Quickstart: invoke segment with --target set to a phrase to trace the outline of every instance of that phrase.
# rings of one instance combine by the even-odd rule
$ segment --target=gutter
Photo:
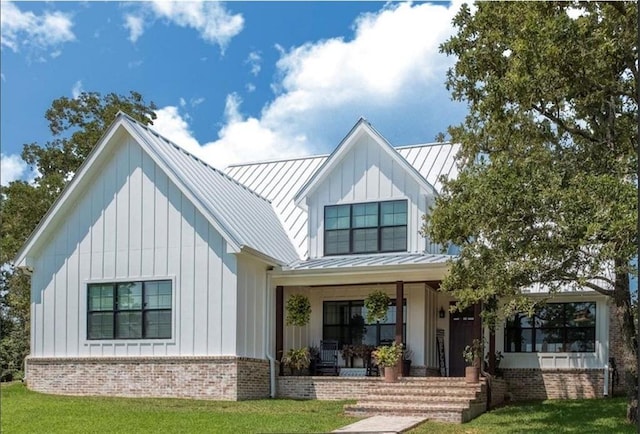
[[[270,398],[276,398],[276,368],[275,359],[271,351],[271,346],[270,331],[272,330],[273,322],[271,304],[272,299],[271,280],[271,274],[267,270],[265,282],[266,283],[265,294],[265,322],[264,332],[265,356],[268,359],[270,368]]]

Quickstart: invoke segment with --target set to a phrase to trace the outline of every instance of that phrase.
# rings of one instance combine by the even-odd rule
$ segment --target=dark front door
[[[466,364],[463,357],[463,352],[466,346],[472,344],[475,321],[474,320],[474,308],[471,306],[463,311],[450,314],[450,336],[449,349],[450,371],[449,375],[452,377],[464,377]]]

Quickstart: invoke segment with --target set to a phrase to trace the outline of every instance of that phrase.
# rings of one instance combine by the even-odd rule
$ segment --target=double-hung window
[[[534,316],[530,317],[524,314],[517,314],[507,321],[505,332],[505,352],[595,352],[596,305],[594,302],[570,302],[568,303],[550,303],[538,310]]]
[[[87,338],[91,340],[102,339],[161,339],[171,338],[172,284],[171,280],[160,280],[156,281],[143,281],[89,284],[88,289],[87,326]]]
[[[328,255],[407,251],[407,200],[402,200],[392,201],[326,206],[325,212],[324,255]]]

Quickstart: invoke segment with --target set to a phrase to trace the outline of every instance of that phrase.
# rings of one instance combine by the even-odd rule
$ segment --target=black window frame
[[[508,319],[505,324],[504,337],[504,353],[511,353],[592,353],[596,351],[596,342],[597,304],[594,300],[571,302],[548,303],[535,312],[534,316],[529,318],[525,313],[519,313]],[[561,345],[562,350],[543,350],[545,343],[540,344],[542,349],[538,349],[538,338],[554,332],[558,341],[549,343],[553,346]],[[568,307],[571,305],[586,305],[584,316],[585,320],[584,324],[580,324],[576,318],[570,319],[570,313]],[[562,311],[555,320],[555,324],[548,320],[545,309],[552,308],[556,309],[562,305]],[[577,339],[571,339],[570,336],[588,337],[588,340]],[[523,336],[530,333],[529,339],[523,343]],[[522,321],[528,321],[529,326],[523,326]],[[530,351],[526,349],[527,342],[531,347]],[[520,336],[519,343],[516,336]],[[579,312],[575,308],[573,312]]]
[[[339,349],[342,349],[344,345],[357,345],[363,342],[353,342],[353,330],[351,326],[351,313],[353,307],[364,307],[364,300],[323,300],[322,327],[322,339],[325,340],[329,339],[338,341]],[[339,324],[327,324],[326,321],[327,304],[340,305],[345,305],[349,313],[349,318],[341,316],[341,320]],[[367,324],[365,319],[364,327],[374,327],[375,331],[375,346],[386,345],[390,345],[395,339],[395,331],[394,334],[394,338],[386,340],[381,338],[381,331],[383,327],[393,327],[395,329],[395,322],[391,323],[386,322],[384,323],[377,322],[373,324]],[[403,342],[406,342],[407,312],[407,300],[403,298]],[[326,330],[330,328],[341,330],[337,339],[335,334],[329,335]],[[396,305],[396,299],[390,299],[389,308],[395,309]]]
[[[363,202],[348,204],[325,205],[324,210],[324,237],[323,248],[324,256],[331,256],[378,253],[406,252],[408,247],[408,199],[395,199],[391,200],[372,202]],[[383,224],[382,204],[399,203],[404,204],[404,213],[406,217],[404,224]],[[367,206],[375,205],[377,208],[377,226],[356,226],[354,222],[355,218],[354,213],[354,207]],[[327,220],[327,214],[329,210],[342,207],[349,207],[349,228],[340,228],[328,229]],[[377,238],[375,249],[361,250],[355,250],[354,233],[360,231],[364,232],[368,230],[375,230]],[[397,249],[393,248],[389,249],[383,249],[383,232],[387,230],[394,230],[400,228],[404,228],[404,242],[402,247]],[[329,234],[337,234],[348,230],[348,251],[339,251],[328,253],[327,248],[328,244]]]
[[[170,279],[160,279],[156,280],[144,280],[97,282],[87,283],[87,305],[86,334],[87,340],[97,341],[102,340],[163,340],[172,339],[173,333],[173,281]],[[146,288],[147,284],[163,284],[169,284],[171,301],[169,308],[148,308],[145,302]],[[118,315],[125,313],[140,313],[140,336],[128,337],[124,337],[118,336],[118,323],[117,319]],[[119,308],[120,301],[118,291],[119,285],[141,284],[141,303],[140,308]],[[147,314],[160,312],[169,313],[169,336],[155,336],[151,337],[147,336],[149,331],[146,327]],[[92,309],[91,304],[91,287],[107,287],[111,285],[113,296],[113,301],[110,309]],[[92,337],[90,325],[91,321],[90,319],[93,314],[108,314],[111,313],[111,325],[112,332],[111,336]]]

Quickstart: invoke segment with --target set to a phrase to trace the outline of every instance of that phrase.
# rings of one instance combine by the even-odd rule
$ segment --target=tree
[[[45,114],[53,138],[43,146],[34,143],[23,146],[22,158],[39,173],[33,182],[15,181],[0,188],[0,324],[1,331],[0,348],[1,379],[9,379],[21,371],[24,357],[28,354],[29,342],[29,321],[30,287],[28,276],[12,267],[11,262],[23,244],[114,119],[118,111],[123,111],[144,124],[150,124],[156,117],[154,111],[156,107],[152,102],[147,105],[139,93],[131,92],[127,97],[113,93],[103,96],[95,92],[84,92],[75,99],[64,97],[54,100]]]
[[[635,85],[638,55],[636,44],[637,13],[635,3],[517,3],[479,3],[474,13],[464,4],[453,21],[458,33],[441,45],[441,52],[458,57],[455,66],[448,72],[447,86],[455,100],[467,102],[470,111],[462,124],[448,129],[453,141],[461,144],[458,178],[447,182],[423,228],[436,242],[460,245],[460,255],[440,287],[460,300],[460,308],[479,301],[497,309],[482,312],[494,328],[497,320],[519,311],[533,312],[534,304],[520,290],[535,284],[544,284],[553,292],[564,286],[586,286],[613,299],[625,342],[624,364],[629,398],[628,419],[636,419],[637,379],[635,369],[637,346],[628,275],[636,269],[628,264],[635,254],[637,236],[636,117],[639,111]]]

